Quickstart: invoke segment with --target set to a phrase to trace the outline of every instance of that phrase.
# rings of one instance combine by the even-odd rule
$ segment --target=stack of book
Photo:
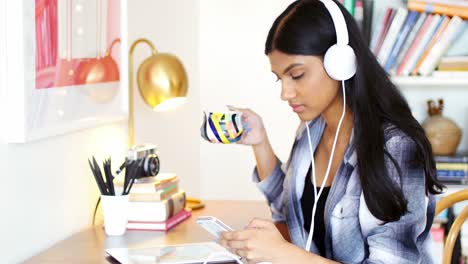
[[[468,1],[440,0],[408,0],[408,8],[387,8],[385,13],[373,34],[370,47],[386,71],[392,75],[401,76],[429,76],[450,77],[454,75],[468,77],[467,71],[468,51],[468,26],[464,19],[468,18]]]
[[[458,154],[460,155],[448,156],[435,156],[436,165],[437,171],[437,176],[440,181],[450,183],[459,183],[464,184],[468,182],[468,154]]]
[[[150,177],[141,179],[133,185],[129,195],[129,199],[128,220],[127,229],[134,230],[152,230],[167,231],[186,219],[191,216],[191,211],[185,210],[186,200],[186,195],[184,191],[179,188],[179,182],[178,177],[174,174],[167,174],[161,173],[156,177]],[[118,183],[115,190],[119,191],[122,186]]]

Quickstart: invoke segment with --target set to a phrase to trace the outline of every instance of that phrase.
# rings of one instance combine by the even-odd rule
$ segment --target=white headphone
[[[329,76],[335,80],[342,81],[352,78],[356,72],[356,57],[353,49],[349,45],[349,37],[346,23],[343,14],[337,4],[332,0],[320,0],[324,5],[326,7],[332,18],[336,32],[337,43],[328,49],[324,57],[324,67]]]
[[[345,81],[353,77],[356,72],[356,57],[353,49],[348,45],[349,39],[347,28],[343,14],[336,3],[332,0],[320,0],[330,13],[336,30],[337,39],[337,43],[329,48],[326,53],[324,59],[324,67],[328,75],[334,80],[341,81],[342,85],[343,103],[343,110],[337,128],[328,164],[322,184],[318,193],[317,192],[317,187],[315,171],[314,151],[312,147],[309,128],[309,124],[307,122],[306,124],[308,139],[309,149],[311,156],[311,168],[314,187],[314,202],[311,219],[310,230],[306,245],[305,250],[310,251],[314,231],[315,221],[315,214],[320,196],[328,179],[338,138],[342,123],[344,119],[346,111],[346,104]]]

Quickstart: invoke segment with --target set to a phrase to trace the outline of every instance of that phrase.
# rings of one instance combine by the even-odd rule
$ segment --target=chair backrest
[[[446,238],[445,243],[443,257],[443,264],[450,264],[452,259],[453,249],[457,238],[460,232],[462,226],[468,217],[468,206],[465,206],[462,211],[455,219]],[[437,202],[435,215],[437,215],[446,209],[452,206],[456,203],[463,201],[468,201],[468,189],[466,189],[449,195],[444,197]]]

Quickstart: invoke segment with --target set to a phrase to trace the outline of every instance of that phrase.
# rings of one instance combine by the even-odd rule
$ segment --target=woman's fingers
[[[231,240],[246,240],[250,238],[252,232],[249,230],[242,230],[244,231],[239,231],[223,232],[222,235],[222,239],[230,241]]]
[[[247,227],[250,228],[270,228],[275,225],[273,223],[273,222],[269,220],[259,218],[256,218],[252,219]]]

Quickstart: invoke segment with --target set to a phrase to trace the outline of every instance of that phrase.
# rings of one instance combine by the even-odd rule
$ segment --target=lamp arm
[[[153,55],[157,53],[157,51],[155,47],[149,40],[144,38],[137,39],[131,46],[129,53],[129,80],[128,103],[129,110],[128,127],[128,147],[131,148],[134,144],[134,105],[133,96],[134,98],[133,87],[134,80],[133,77],[134,73],[133,68],[133,57],[134,51],[137,45],[141,43],[146,43],[151,49]]]
[[[121,43],[121,39],[119,38],[114,39],[111,43],[110,46],[107,51],[106,50],[105,56],[110,56],[112,52],[113,47],[118,43],[120,44]]]

